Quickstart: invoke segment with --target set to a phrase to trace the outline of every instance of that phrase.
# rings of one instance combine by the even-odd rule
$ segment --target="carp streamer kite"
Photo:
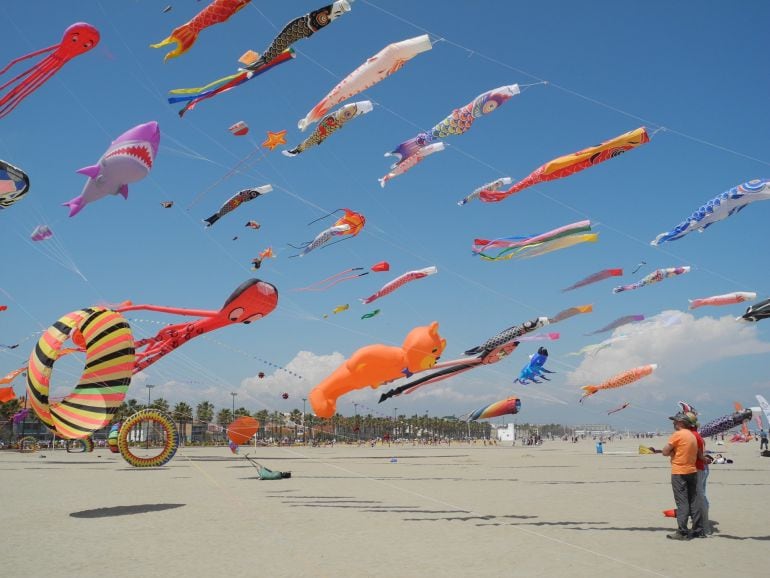
[[[340,218],[330,227],[319,233],[313,241],[307,242],[299,246],[291,246],[302,250],[297,256],[302,257],[331,241],[334,237],[347,236],[351,238],[358,235],[364,227],[367,219],[361,214],[345,208],[340,210],[345,214]]]
[[[539,317],[535,319],[516,326],[511,327],[488,339],[484,344],[465,351],[465,356],[472,356],[438,364],[434,367],[437,371],[393,389],[381,395],[379,403],[403,393],[411,393],[421,386],[440,381],[475,368],[500,362],[518,347],[520,338],[532,332],[549,324],[548,317]]]
[[[17,105],[54,75],[61,67],[72,59],[91,50],[99,43],[100,37],[99,31],[88,23],[79,22],[72,25],[65,30],[61,42],[55,45],[35,51],[15,59],[8,63],[0,72],[0,77],[17,63],[22,61],[47,52],[51,53],[41,60],[38,64],[0,85],[0,118],[4,117],[14,110]]]
[[[608,411],[606,415],[610,415],[618,412],[621,411],[626,408],[631,404],[627,402],[626,402],[622,404],[622,405]],[[640,448],[642,447],[644,446],[640,446]],[[640,453],[642,453],[641,450]]]
[[[352,9],[348,0],[338,0],[331,4],[323,7],[290,21],[274,39],[270,45],[260,57],[252,64],[248,65],[245,69],[254,71],[270,64],[292,45],[299,40],[310,37],[316,32],[330,24],[334,20]]]
[[[357,117],[372,111],[373,107],[371,101],[366,100],[347,104],[323,119],[310,137],[309,137],[296,147],[290,150],[283,150],[282,154],[289,157],[293,157],[313,146],[319,145],[336,131],[342,128],[344,124]]]
[[[551,231],[537,235],[501,238],[493,240],[481,239],[475,239],[472,248],[473,255],[479,255],[483,260],[492,261],[509,260],[515,258],[528,258],[538,256],[584,242],[596,242],[599,234],[586,232],[591,230],[590,221],[585,220],[560,227]],[[498,250],[494,254],[492,250]]]
[[[160,142],[160,130],[157,122],[153,121],[133,127],[114,140],[96,164],[82,168],[75,172],[89,177],[80,195],[63,204],[70,209],[69,216],[73,217],[87,205],[108,195],[121,195],[124,199],[128,198],[128,184],[139,181],[148,175],[153,166]]]
[[[480,200],[484,202],[499,202],[527,188],[546,181],[554,180],[569,176],[622,154],[649,142],[650,138],[643,126],[634,130],[592,147],[587,148],[572,154],[557,158],[541,166],[524,179],[504,191],[484,190],[479,195]]]
[[[551,324],[554,324],[565,320],[580,314],[583,314],[593,312],[593,307],[591,304],[571,307],[560,312],[555,316],[549,319]]]
[[[766,299],[756,304],[748,307],[746,311],[738,320],[742,320],[754,322],[766,319],[770,317],[770,299]]]
[[[562,290],[562,292],[568,292],[606,279],[612,277],[623,275],[623,269],[605,269],[587,277],[568,287]]]
[[[380,82],[403,67],[410,60],[419,54],[433,48],[428,35],[422,35],[395,43],[389,45],[370,58],[347,76],[328,93],[303,119],[298,122],[298,128],[304,132],[310,124],[316,122],[328,114],[331,108]]]
[[[652,374],[657,367],[657,364],[651,364],[631,369],[618,374],[612,377],[598,385],[588,385],[582,387],[583,393],[580,402],[585,398],[595,394],[601,390],[616,388],[626,386]]]
[[[735,292],[727,294],[689,300],[689,309],[694,309],[705,306],[719,306],[735,304],[756,299],[758,293],[752,292]]]
[[[195,108],[198,103],[230,90],[273,68],[273,67],[295,58],[294,50],[290,49],[280,54],[269,63],[254,70],[240,70],[234,74],[215,80],[204,86],[192,88],[173,89],[168,92],[173,95],[166,100],[170,104],[185,102],[184,107],[177,112],[181,118],[186,112]],[[249,50],[239,60],[242,64],[251,63],[256,60],[256,54]]]
[[[618,318],[609,324],[587,335],[595,335],[611,331],[617,328],[627,324],[645,320],[645,316],[640,314],[636,314],[634,315],[628,315]]]
[[[476,421],[480,419],[487,419],[509,414],[514,415],[518,413],[521,407],[521,400],[516,397],[510,397],[482,407],[461,417],[460,421]]]
[[[206,227],[210,227],[222,217],[245,203],[253,200],[272,191],[273,189],[272,185],[268,184],[257,187],[241,190],[226,201],[219,209],[216,213],[204,220]],[[257,224],[257,228],[260,226]]]
[[[504,186],[512,185],[512,178],[508,177],[503,177],[491,182],[487,183],[476,189],[457,203],[460,207],[461,206],[479,197],[480,193],[485,190],[490,191],[496,191],[500,190]]]
[[[520,93],[518,83],[499,87],[480,94],[469,103],[461,108],[453,110],[451,114],[436,125],[428,132],[420,132],[417,136],[402,143],[384,156],[396,156],[399,163],[404,162],[418,151],[440,139],[453,135],[461,135],[469,130],[476,119],[491,113],[514,96]]]
[[[315,415],[324,418],[330,418],[335,414],[337,399],[345,394],[368,386],[376,388],[385,383],[429,369],[435,366],[446,346],[446,342],[439,334],[437,321],[428,326],[418,326],[411,330],[400,347],[377,344],[366,346],[358,350],[312,390],[308,397]]]
[[[29,177],[20,169],[0,159],[0,210],[6,209],[18,201],[28,193],[30,184]]]
[[[164,60],[177,57],[188,51],[196,41],[200,32],[206,28],[226,21],[233,15],[247,5],[252,0],[215,0],[196,15],[193,19],[173,30],[170,36],[159,43],[150,45],[153,48],[161,48],[175,42],[176,46],[172,51],[165,55]]]
[[[522,385],[530,383],[541,383],[538,378],[548,381],[551,381],[543,373],[555,373],[545,369],[544,366],[548,358],[548,352],[546,348],[540,347],[535,354],[531,355],[528,363],[522,369],[518,378],[513,381]]]
[[[383,189],[386,183],[390,180],[406,172],[422,161],[428,156],[444,150],[445,146],[443,142],[437,142],[421,148],[408,158],[391,165],[391,171],[383,177],[378,180]]]
[[[679,239],[693,231],[703,232],[707,228],[716,222],[720,221],[740,211],[752,202],[770,199],[770,179],[755,179],[732,188],[707,202],[696,211],[687,219],[670,231],[658,235],[650,244],[654,246]]]
[[[654,271],[641,279],[637,282],[632,284],[624,285],[613,288],[613,293],[618,293],[638,289],[645,286],[660,282],[665,279],[681,275],[690,272],[691,268],[690,266],[682,266],[678,267],[662,268]]]
[[[717,418],[706,424],[698,430],[701,436],[705,438],[723,433],[733,428],[741,425],[746,421],[751,420],[754,412],[751,408],[747,408],[740,411]]]
[[[426,268],[407,272],[401,275],[384,285],[380,290],[368,297],[361,300],[363,304],[368,304],[393,292],[407,283],[438,273],[438,269],[434,265]]]

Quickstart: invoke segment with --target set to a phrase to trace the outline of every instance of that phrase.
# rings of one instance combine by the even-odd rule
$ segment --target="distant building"
[[[500,441],[505,441],[512,442],[516,440],[515,431],[515,424],[510,423],[503,426],[493,426],[495,430],[496,434],[496,438]]]
[[[614,434],[614,430],[608,424],[583,424],[583,425],[574,425],[574,435],[581,436],[598,436]]]

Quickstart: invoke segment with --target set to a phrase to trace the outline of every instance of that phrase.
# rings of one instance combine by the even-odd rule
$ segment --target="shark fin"
[[[92,165],[80,169],[76,171],[78,174],[82,174],[91,178],[95,178],[99,175],[100,171],[100,167],[97,165]]]
[[[128,194],[129,190],[128,189],[128,185],[124,184],[122,184],[118,189],[117,194],[121,195],[124,199],[128,200]]]

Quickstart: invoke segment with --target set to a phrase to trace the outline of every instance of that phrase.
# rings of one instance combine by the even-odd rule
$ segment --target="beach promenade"
[[[182,448],[165,468],[135,469],[103,448],[87,455],[45,450],[34,453],[0,452],[3,495],[0,514],[4,576],[94,577],[115,576],[572,576],[610,577],[663,576],[765,576],[770,534],[770,459],[759,457],[758,443],[709,446],[734,460],[732,465],[713,465],[707,488],[717,532],[710,538],[677,543],[665,538],[676,524],[660,512],[674,507],[667,459],[657,455],[637,455],[638,444],[664,446],[664,436],[647,440],[628,439],[605,444],[605,453],[597,456],[593,441],[547,442],[539,447],[464,445],[441,446],[242,448],[239,456],[225,448]],[[242,456],[247,452],[270,469],[292,471],[290,480],[259,481],[256,469]]]

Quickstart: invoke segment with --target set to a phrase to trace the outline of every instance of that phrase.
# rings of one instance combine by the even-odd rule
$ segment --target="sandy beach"
[[[165,468],[135,469],[103,448],[87,455],[45,450],[36,453],[0,452],[3,492],[0,526],[3,530],[3,574],[10,576],[162,576],[166,575],[295,576],[424,576],[430,574],[454,576],[510,575],[525,576],[673,576],[695,571],[698,576],[721,576],[739,571],[744,576],[763,576],[770,532],[770,459],[759,457],[758,443],[717,446],[736,463],[712,466],[708,490],[717,531],[711,538],[676,543],[664,537],[676,524],[660,512],[673,506],[667,459],[657,455],[637,455],[638,439],[606,443],[604,455],[597,455],[591,439],[574,444],[554,440],[538,447],[465,445],[440,446],[243,448],[237,457],[226,448],[183,448]],[[259,481],[256,470],[242,456],[247,452],[272,469],[292,471],[291,480]],[[666,443],[662,437],[644,441],[658,448]]]

